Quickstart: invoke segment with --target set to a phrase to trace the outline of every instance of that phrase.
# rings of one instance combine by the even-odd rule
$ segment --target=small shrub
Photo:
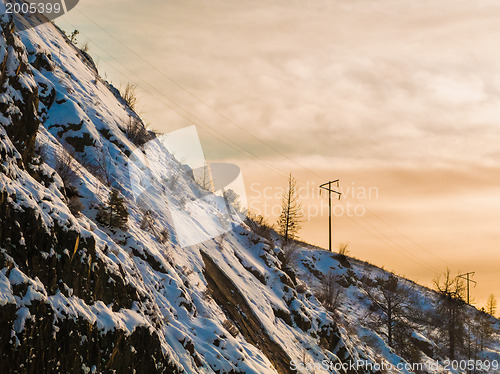
[[[307,289],[307,286],[303,283],[299,283],[296,287],[296,292],[300,294],[302,294],[306,293]]]
[[[224,248],[224,244],[227,238],[227,233],[222,233],[217,239],[217,244],[220,250],[223,250]]]
[[[289,240],[287,244],[283,245],[282,251],[283,251],[282,265],[282,269],[283,269],[287,267],[291,267],[293,268],[295,266],[298,259],[298,254],[299,254],[298,250],[299,248],[297,244],[293,241]]]
[[[249,226],[250,230],[258,236],[263,237],[268,245],[270,250],[274,250],[275,246],[275,242],[272,238],[273,225],[269,224],[262,215],[256,215],[248,211],[247,216],[245,223]]]
[[[77,182],[78,178],[77,171],[79,167],[75,161],[73,157],[69,152],[63,150],[56,154],[55,163],[55,169],[61,178],[63,182],[65,189],[70,189]]]
[[[186,266],[182,266],[182,272],[184,277],[189,277],[192,273],[193,275],[193,270],[189,268]]]
[[[340,243],[338,249],[338,251],[339,255],[343,256],[347,256],[349,253],[350,252],[348,248],[349,244],[350,243]]]
[[[319,301],[323,304],[325,308],[331,312],[335,312],[340,305],[343,299],[343,294],[341,288],[338,283],[337,277],[331,269],[323,278],[321,284],[320,288],[317,295]]]
[[[186,208],[187,200],[185,196],[181,196],[178,202],[179,206],[181,209],[185,209]]]
[[[170,237],[169,231],[167,229],[163,229],[156,238],[160,244],[164,244],[168,242]]]
[[[150,210],[148,210],[144,212],[143,217],[140,228],[143,230],[147,231],[151,231],[155,229],[156,215],[155,213]]]
[[[273,239],[269,239],[267,243],[269,247],[269,250],[272,251],[275,249],[275,243]]]
[[[157,214],[150,210],[144,211],[144,213],[140,228],[145,231],[150,232],[160,244],[165,244],[169,239],[170,235],[168,229],[158,230],[156,222],[157,218]]]
[[[256,235],[261,236],[267,239],[271,239],[271,233],[273,229],[273,225],[268,223],[263,216],[254,214],[249,212],[247,216],[246,222],[249,227]]]
[[[84,209],[84,207],[79,197],[79,196],[76,195],[69,198],[67,205],[70,210],[71,213],[76,217],[80,216],[80,212]]]
[[[245,210],[244,209],[241,204],[240,197],[234,190],[230,189],[223,191],[223,196],[225,200],[227,205],[233,209],[237,213],[241,213]]]
[[[112,189],[108,200],[106,204],[101,205],[98,209],[98,213],[96,219],[99,223],[112,228],[117,228],[125,231],[127,228],[128,217],[128,213],[126,205],[123,197],[121,197],[119,191],[116,189]]]
[[[89,47],[89,43],[87,42],[85,42],[80,49],[85,53],[88,53],[90,48]]]
[[[210,290],[207,288],[202,292],[202,296],[203,300],[207,301],[208,302],[212,300],[212,298]]]
[[[135,107],[137,103],[137,100],[136,85],[128,82],[123,91],[122,96],[128,106],[131,110],[135,110]]]
[[[181,171],[179,167],[170,178],[167,183],[167,187],[168,187],[170,191],[175,192],[177,188],[179,183],[179,179],[181,175]]]
[[[131,142],[137,146],[141,146],[153,138],[150,133],[142,122],[134,118],[130,117],[129,123],[126,129],[126,134],[128,138]]]
[[[77,37],[79,34],[79,30],[75,29],[72,33],[68,35],[65,31],[65,33],[69,40],[69,42],[76,45],[77,43]]]

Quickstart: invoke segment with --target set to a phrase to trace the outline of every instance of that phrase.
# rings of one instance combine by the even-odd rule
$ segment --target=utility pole
[[[336,184],[336,187],[339,188],[339,179],[336,180],[327,182],[319,186],[320,190],[320,195],[321,193],[321,189],[324,189],[328,191],[329,203],[329,250],[331,253],[332,249],[332,213],[331,198],[331,194],[334,193],[338,195],[339,201],[342,193],[335,190],[332,190],[332,184]]]
[[[470,304],[470,282],[474,283],[474,287],[476,286],[477,282],[471,279],[470,278],[470,277],[475,275],[475,272],[470,272],[456,276],[459,278],[463,279],[467,281],[467,303]]]
[[[467,281],[467,304],[471,305],[470,304],[470,282],[474,283],[474,287],[476,286],[477,282],[469,278],[475,275],[475,272],[467,272],[467,273],[456,276]],[[470,323],[467,323],[468,331],[468,358],[470,361],[471,357],[471,327]]]

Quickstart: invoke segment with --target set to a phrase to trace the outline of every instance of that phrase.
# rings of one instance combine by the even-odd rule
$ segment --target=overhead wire
[[[278,168],[254,153],[240,146],[235,142],[209,124],[198,117],[166,95],[157,88],[124,65],[124,64],[89,37],[86,37],[99,49],[120,65],[131,74],[158,93],[158,95],[143,87],[140,88],[175,112],[190,123],[198,126],[205,130],[208,128],[212,131],[211,135],[234,150],[239,153],[243,153],[255,160],[274,172],[279,174],[284,177],[288,177],[288,175]],[[126,78],[130,80],[131,76],[127,74],[113,66],[113,68]],[[167,104],[165,101],[158,97],[159,95],[174,105]],[[64,20],[73,27],[75,27],[70,21]],[[213,133],[217,134],[219,136],[214,136]],[[113,65],[108,62],[109,65]]]
[[[391,244],[391,241],[387,241],[387,237],[384,235],[381,236],[375,232],[377,231],[372,225],[367,224],[373,229],[365,228],[359,221],[353,220],[354,223],[362,229],[370,234],[385,245],[386,245],[394,250],[411,261],[416,263],[422,267],[434,273],[436,272],[436,269],[417,258],[409,255],[406,251],[401,249],[399,245]],[[368,223],[364,220],[361,220],[366,224]],[[372,229],[376,231],[372,231]]]
[[[115,41],[134,55],[163,77],[186,93],[198,102],[218,115],[226,121],[239,129],[252,138],[256,140],[261,144],[264,145],[278,154],[282,157],[296,164],[299,164],[300,167],[312,173],[316,176],[324,179],[323,177],[300,163],[267,142],[259,138],[253,133],[249,131],[243,126],[240,125],[208,103],[196,95],[190,90],[186,88],[174,79],[166,74],[164,72],[120,40],[110,33],[88,16],[79,10],[77,10],[81,15],[91,22]]]

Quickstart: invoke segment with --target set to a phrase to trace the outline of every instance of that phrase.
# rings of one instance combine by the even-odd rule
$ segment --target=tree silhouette
[[[445,339],[448,345],[449,351],[449,358],[453,360],[463,347],[466,332],[464,328],[467,316],[465,311],[466,307],[466,292],[464,283],[462,279],[451,277],[449,268],[441,275],[434,279],[434,285],[439,295],[437,302],[436,309],[438,320],[438,328],[441,334]]]
[[[290,239],[294,240],[300,228],[300,225],[303,215],[301,211],[301,205],[298,201],[299,195],[297,194],[296,181],[290,173],[288,181],[288,191],[284,194],[282,202],[282,211],[278,220],[278,232],[283,237],[285,246]]]
[[[112,228],[117,228],[123,230],[127,230],[128,213],[124,198],[120,196],[120,192],[116,189],[112,188],[109,198],[106,204],[100,206],[99,211],[96,217],[97,221],[102,224]]]
[[[387,338],[388,345],[395,348],[399,345],[400,347],[404,345],[404,330],[408,330],[409,322],[408,322],[415,313],[412,307],[413,302],[411,288],[407,285],[403,285],[399,278],[392,273],[387,276],[377,277],[374,281],[362,283],[362,287],[371,301],[373,306],[372,308],[375,312],[375,325],[384,326],[384,329],[379,331]]]
[[[494,316],[496,312],[497,306],[497,301],[494,295],[492,294],[490,294],[487,300],[486,308],[486,312],[491,315]]]

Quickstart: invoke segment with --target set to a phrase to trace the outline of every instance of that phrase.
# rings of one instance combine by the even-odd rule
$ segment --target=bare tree
[[[282,211],[277,224],[279,233],[283,238],[284,245],[286,245],[290,239],[295,239],[300,228],[301,221],[303,217],[301,209],[301,205],[298,201],[299,197],[296,187],[296,180],[290,175],[288,181],[288,190],[284,195],[282,201]]]
[[[203,165],[203,170],[197,181],[201,188],[207,191],[212,191],[213,188],[208,167],[208,165]]]
[[[288,266],[290,267],[294,267],[297,261],[298,257],[298,252],[299,248],[297,244],[295,242],[291,241],[286,244],[282,247],[283,253],[282,264],[282,268],[284,268]]]
[[[439,295],[436,306],[437,322],[437,327],[440,333],[448,347],[450,359],[455,359],[460,351],[464,348],[464,344],[466,332],[464,327],[467,319],[465,311],[466,307],[465,296],[466,295],[464,282],[461,278],[455,277],[451,277],[449,268],[444,273],[436,277],[433,282],[436,289]]]
[[[99,179],[109,187],[112,183],[112,175],[111,171],[110,158],[107,153],[105,153],[102,149],[96,152],[96,163],[94,166],[95,171]]]
[[[55,169],[61,178],[66,189],[73,187],[77,180],[77,175],[76,171],[79,169],[79,165],[74,159],[73,155],[67,151],[63,149],[56,154],[55,165]]]
[[[80,168],[80,164],[75,160],[73,154],[63,149],[56,154],[55,165],[55,169],[63,181],[65,194],[67,199],[67,205],[71,212],[75,217],[79,216],[84,207],[81,201],[76,185],[78,181],[78,176],[77,172]]]
[[[484,349],[486,345],[490,342],[494,331],[493,324],[491,320],[491,316],[482,308],[481,312],[475,314],[472,323],[472,330],[475,341],[474,351],[474,355],[471,357],[477,358],[477,354]]]
[[[318,298],[322,303],[328,311],[334,312],[340,305],[343,299],[343,295],[341,287],[338,283],[337,275],[331,270],[325,275],[324,275],[321,281],[321,286],[318,293]]]
[[[388,346],[394,347],[401,346],[403,342],[396,338],[396,336],[402,337],[399,333],[404,330],[409,324],[414,312],[412,306],[412,293],[410,288],[403,285],[398,277],[393,274],[389,274],[388,276],[376,278],[372,287],[366,280],[363,284],[363,289],[366,293],[371,301],[375,312],[375,323],[385,327],[380,332],[387,337]]]
[[[179,184],[180,176],[181,178],[182,171],[181,167],[177,167],[179,168],[174,168],[172,174],[168,179],[164,181],[171,192],[175,193]]]
[[[497,301],[494,295],[495,294],[490,294],[487,300],[486,308],[486,312],[492,316],[495,316],[496,311],[497,307]]]

